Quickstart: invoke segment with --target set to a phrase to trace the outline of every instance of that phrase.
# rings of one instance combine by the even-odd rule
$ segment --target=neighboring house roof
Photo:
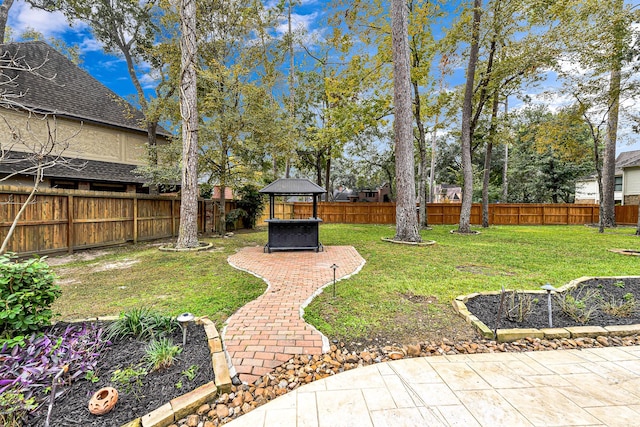
[[[41,41],[0,44],[0,54],[15,57],[19,63],[31,68],[34,72],[28,72],[21,70],[3,69],[0,78],[4,83],[8,79],[14,81],[1,87],[9,95],[19,95],[15,100],[18,104],[44,112],[88,122],[118,127],[146,133],[143,114],[52,47]],[[167,137],[171,134],[158,125],[157,134]]]
[[[617,157],[615,163],[615,175],[619,176],[623,174],[623,169],[630,167],[636,167],[640,166],[640,150],[631,151],[620,153]],[[582,182],[595,180],[597,175],[594,173],[588,176],[577,180]]]
[[[622,169],[629,167],[633,167],[640,166],[640,150],[631,151],[620,153],[616,159],[615,167],[616,169],[616,174],[622,174]]]
[[[58,162],[50,168],[46,169],[45,176],[49,178],[68,179],[88,181],[116,182],[119,183],[146,183],[145,179],[137,175],[133,172],[137,166],[133,165],[78,159],[65,159],[65,161]],[[35,165],[29,159],[30,153],[8,152],[2,162],[0,162],[0,174],[8,174],[22,171]],[[22,173],[22,175],[35,176],[35,171]],[[44,162],[49,161],[45,158]]]
[[[280,195],[298,195],[317,194],[326,193],[325,189],[307,179],[299,179],[291,178],[287,179],[281,178],[268,185],[258,192],[262,193]]]

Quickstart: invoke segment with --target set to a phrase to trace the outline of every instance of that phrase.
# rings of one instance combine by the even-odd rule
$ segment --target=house
[[[615,166],[615,178],[614,199],[616,204],[626,205],[627,204],[638,204],[640,197],[640,150],[626,152],[620,153],[616,159]],[[575,192],[575,203],[580,204],[598,204],[600,200],[599,197],[599,189],[596,176],[595,174],[590,176],[576,181]]]
[[[391,190],[389,184],[385,183],[379,187],[372,189],[351,190],[340,185],[333,193],[333,201],[338,202],[391,202],[390,196]]]
[[[462,203],[462,190],[460,186],[449,184],[438,184],[434,186],[434,203]]]
[[[61,154],[67,161],[44,171],[44,186],[50,187],[87,190],[147,193],[149,189],[144,186],[144,179],[134,172],[135,167],[146,164],[148,139],[143,114],[53,48],[41,41],[0,44],[0,53],[5,61],[11,56],[33,71],[17,70],[5,66],[0,69],[0,88],[5,98],[13,98],[18,105],[0,107],[0,146],[5,150],[10,149],[0,161],[0,178],[17,171],[22,171],[28,164],[27,159],[32,152],[27,145],[46,140],[49,134],[44,116],[49,117],[49,125],[58,142],[66,141],[68,145]],[[12,177],[1,184],[33,186],[33,172]],[[170,133],[158,126],[158,144],[167,143]],[[51,155],[61,155],[56,151]]]

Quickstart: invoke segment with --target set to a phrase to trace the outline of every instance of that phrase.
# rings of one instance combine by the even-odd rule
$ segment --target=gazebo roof
[[[307,179],[281,178],[273,182],[262,189],[258,192],[273,195],[314,195],[326,193],[326,190]]]

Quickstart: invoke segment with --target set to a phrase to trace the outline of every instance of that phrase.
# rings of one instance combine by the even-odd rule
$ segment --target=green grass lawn
[[[375,338],[386,341],[407,342],[445,337],[452,339],[469,337],[475,333],[453,313],[450,301],[458,295],[487,290],[499,290],[502,286],[513,289],[536,289],[548,282],[558,287],[580,276],[640,275],[640,258],[610,253],[609,248],[639,249],[640,241],[632,228],[619,228],[600,235],[596,229],[583,226],[496,226],[482,231],[481,235],[467,236],[448,233],[455,226],[436,226],[433,230],[422,232],[423,238],[438,241],[435,246],[419,247],[392,244],[381,241],[381,237],[393,237],[394,226],[326,224],[321,226],[321,240],[324,245],[353,245],[367,261],[360,273],[338,284],[336,299],[328,292],[315,299],[306,309],[306,319],[331,338],[354,341],[369,341]],[[96,259],[62,265],[54,268],[63,281],[74,279],[74,283],[63,284],[63,295],[53,307],[64,319],[113,314],[134,306],[151,306],[170,314],[190,311],[200,315],[208,315],[219,325],[233,312],[262,293],[267,287],[261,280],[232,268],[226,262],[227,257],[242,246],[266,243],[266,231],[236,234],[232,239],[214,239],[217,251],[190,253],[168,253],[143,245],[120,248]],[[94,271],[105,263],[133,263],[128,268]]]

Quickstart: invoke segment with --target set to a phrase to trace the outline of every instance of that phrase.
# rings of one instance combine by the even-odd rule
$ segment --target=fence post
[[[68,223],[67,238],[68,253],[71,254],[73,253],[74,229],[74,214],[73,216],[74,208],[74,200],[73,195],[68,195],[67,198]]]
[[[171,200],[171,236],[174,237],[175,235],[175,200]]]
[[[137,245],[138,239],[138,201],[137,196],[134,196],[133,199],[133,243]]]

